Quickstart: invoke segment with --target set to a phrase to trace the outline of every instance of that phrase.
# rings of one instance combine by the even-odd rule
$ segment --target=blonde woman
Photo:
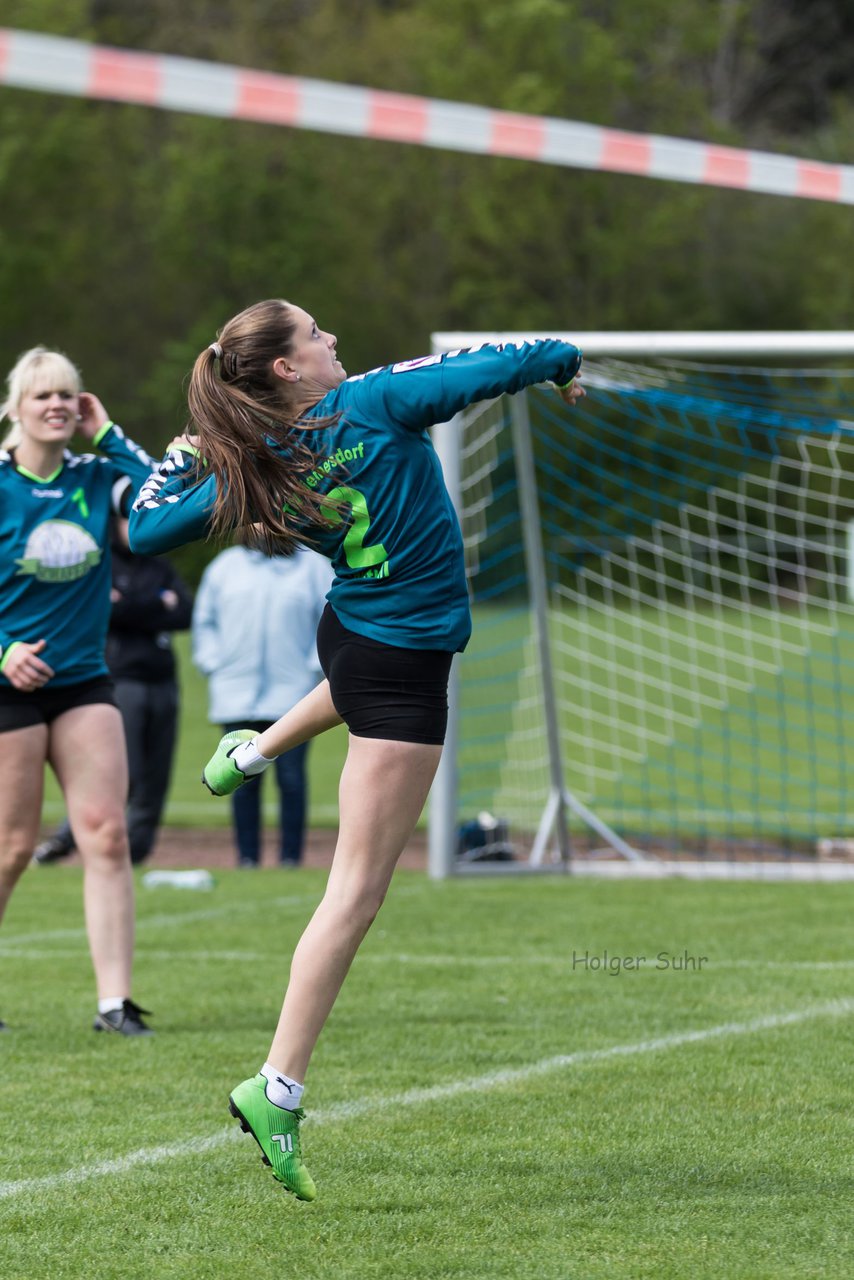
[[[113,423],[97,396],[83,391],[78,370],[65,355],[38,346],[22,355],[8,377],[8,394],[1,413],[12,422],[0,452],[0,917],[32,853],[40,828],[45,764],[50,764],[61,786],[83,863],[85,915],[98,999],[94,1030],[131,1036],[151,1034],[140,1007],[130,998],[134,926],[134,895],[125,818],[128,778],[123,730],[104,656],[110,601],[109,523],[116,492],[125,487],[128,476],[136,490],[150,474],[154,462]],[[103,457],[70,452],[69,444],[76,431],[101,450]]]

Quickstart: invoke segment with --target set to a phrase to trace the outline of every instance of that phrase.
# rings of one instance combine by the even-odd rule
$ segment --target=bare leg
[[[339,836],[325,895],[297,945],[292,961],[289,985],[268,1061],[294,1080],[302,1081],[317,1040],[361,942],[381,906],[395,866],[420,815],[441,756],[442,747],[350,736],[348,755],[340,781],[340,823]]]
[[[84,906],[91,953],[99,997],[130,997],[134,930],[134,892],[125,817],[128,783],[124,733],[119,710],[106,704],[77,707],[58,717],[51,728],[50,758],[65,796],[69,816],[84,867]]]
[[[0,916],[1,920],[15,884],[28,864],[38,836],[43,795],[44,767],[48,741],[48,728],[42,724],[0,733]]]
[[[257,746],[262,756],[271,759],[333,727],[343,722],[333,706],[328,680],[323,680],[319,685],[296,704],[258,737]]]

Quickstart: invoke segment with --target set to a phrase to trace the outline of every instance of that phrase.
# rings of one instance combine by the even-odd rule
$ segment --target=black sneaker
[[[2,1032],[8,1029],[6,1024],[0,1018],[0,1032]]]
[[[97,1032],[103,1031],[112,1032],[127,1036],[146,1036],[154,1034],[153,1030],[143,1021],[142,1015],[150,1016],[150,1011],[145,1010],[129,999],[124,999],[121,1009],[110,1011],[106,1013],[98,1013],[93,1023],[93,1030]]]
[[[61,836],[55,835],[47,838],[38,845],[34,851],[32,860],[35,864],[43,866],[49,865],[71,855],[76,850],[73,842],[69,842]]]

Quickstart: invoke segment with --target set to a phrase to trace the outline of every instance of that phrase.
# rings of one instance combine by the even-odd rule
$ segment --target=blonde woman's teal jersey
[[[578,373],[582,353],[571,344],[550,340],[492,344],[398,363],[347,379],[315,404],[304,420],[327,419],[327,425],[295,430],[315,456],[315,464],[304,476],[305,485],[331,499],[327,525],[306,532],[307,539],[331,560],[335,576],[327,598],[343,624],[356,633],[400,647],[456,651],[464,648],[472,631],[461,532],[428,431],[433,424],[449,420],[466,405],[549,380],[564,386]],[[214,476],[199,474],[194,457],[174,449],[138,495],[130,520],[131,548],[152,555],[207,534],[216,491]]]
[[[96,441],[104,457],[65,451],[60,467],[50,477],[39,477],[18,466],[13,452],[0,451],[0,680],[9,683],[1,671],[15,643],[47,640],[40,657],[55,670],[48,687],[76,684],[108,673],[104,652],[110,609],[109,518],[129,477],[135,492],[150,475],[156,462],[111,422]]]

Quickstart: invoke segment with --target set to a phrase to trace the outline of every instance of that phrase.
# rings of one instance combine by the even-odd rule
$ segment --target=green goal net
[[[444,430],[440,447],[463,524],[475,625],[472,641],[457,665],[450,739],[432,822],[445,851],[464,827],[484,812],[501,821],[516,852],[544,857],[555,857],[555,764],[572,851],[612,848],[664,855],[814,854],[824,841],[854,836],[848,793],[854,758],[854,620],[851,536],[854,518],[854,344],[847,357],[810,351],[780,363],[733,348],[703,360],[694,354],[631,356],[610,353],[585,349],[586,398],[572,411],[544,388],[525,393],[526,438],[535,503],[527,502],[513,398],[477,405]],[[532,574],[543,572],[543,610],[539,618]]]

